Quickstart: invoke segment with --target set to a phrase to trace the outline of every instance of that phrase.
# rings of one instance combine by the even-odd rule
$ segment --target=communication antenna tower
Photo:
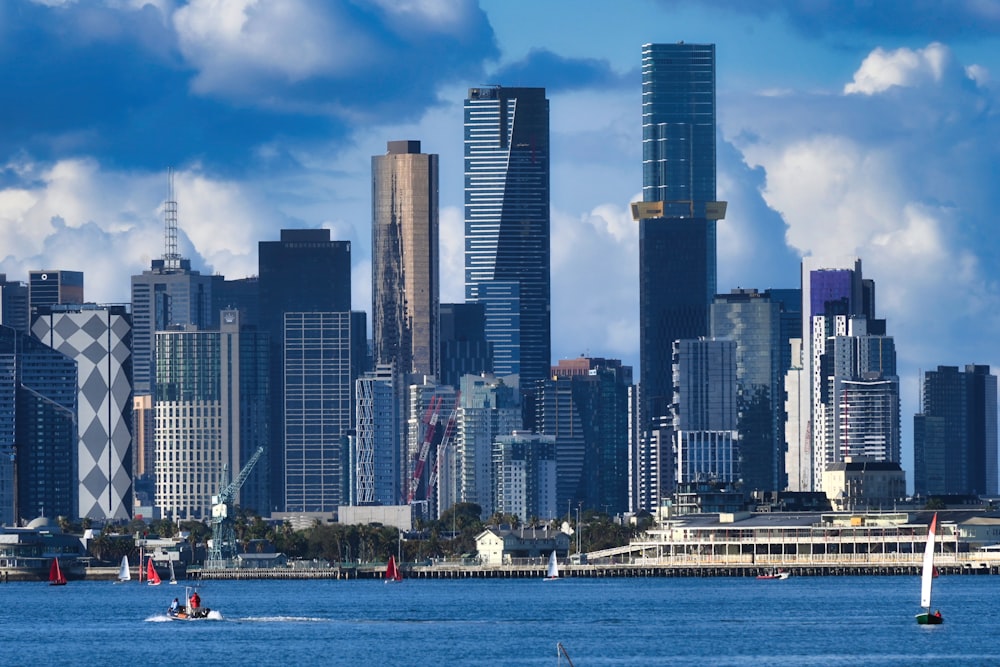
[[[168,168],[168,197],[164,205],[165,239],[164,268],[168,270],[180,270],[180,258],[177,245],[177,204],[174,191],[174,173],[172,168]]]

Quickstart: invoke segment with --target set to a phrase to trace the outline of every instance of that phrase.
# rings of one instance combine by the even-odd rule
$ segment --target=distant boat
[[[173,585],[177,584],[174,567],[172,559],[168,560],[169,565],[170,575],[169,584]]]
[[[123,555],[116,583],[124,583],[131,580],[130,568],[127,555]]]
[[[785,570],[773,569],[771,571],[757,575],[756,579],[763,580],[772,580],[777,579],[782,580],[787,579],[791,573]]]
[[[921,606],[925,610],[916,616],[917,623],[923,625],[936,625],[943,623],[943,618],[939,610],[931,614],[931,595],[935,569],[934,564],[934,548],[937,524],[937,513],[935,513],[929,527],[923,562],[921,582]]]
[[[58,558],[54,558],[50,568],[49,581],[50,585],[55,586],[59,586],[66,585],[67,581],[61,570]]]
[[[559,579],[559,571],[557,558],[555,549],[550,553],[545,579],[547,581]]]
[[[147,571],[147,585],[152,586],[157,586],[162,583],[160,578],[154,567],[153,558],[149,556]]]
[[[395,562],[394,556],[390,555],[390,559],[389,559],[385,574],[385,583],[402,581],[403,578]]]

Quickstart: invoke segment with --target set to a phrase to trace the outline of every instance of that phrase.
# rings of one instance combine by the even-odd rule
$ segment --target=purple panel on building
[[[854,278],[854,271],[850,269],[823,269],[810,271],[810,317],[826,314],[826,303],[836,301],[842,301],[846,304],[847,310],[843,311],[838,310],[836,314],[850,314],[855,312],[852,294],[852,286]]]

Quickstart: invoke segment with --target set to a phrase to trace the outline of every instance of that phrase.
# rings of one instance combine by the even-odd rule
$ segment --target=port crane
[[[211,518],[212,534],[212,544],[206,560],[206,569],[221,569],[227,567],[230,561],[235,558],[237,552],[234,527],[235,503],[236,496],[248,477],[253,467],[264,452],[264,448],[260,446],[232,482],[226,483],[228,466],[223,467],[218,494],[212,496],[212,514]]]

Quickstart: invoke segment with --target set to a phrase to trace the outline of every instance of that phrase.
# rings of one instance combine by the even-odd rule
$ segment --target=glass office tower
[[[640,342],[642,430],[646,431],[669,415],[673,392],[671,372],[673,342],[680,339],[696,339],[709,333],[709,306],[716,291],[716,220],[724,218],[725,204],[716,200],[715,45],[679,44],[645,44],[642,51],[643,201],[632,205],[633,216],[640,224]]]
[[[373,345],[375,362],[383,364],[395,363],[399,372],[437,375],[439,367],[439,272],[438,155],[420,153],[420,141],[389,141],[386,154],[372,157],[372,253]]]
[[[544,88],[508,88],[494,86],[470,89],[464,107],[465,235],[465,284],[467,301],[485,304],[486,338],[493,345],[496,375],[520,374],[522,388],[547,377],[551,358],[550,325],[549,107]]]

